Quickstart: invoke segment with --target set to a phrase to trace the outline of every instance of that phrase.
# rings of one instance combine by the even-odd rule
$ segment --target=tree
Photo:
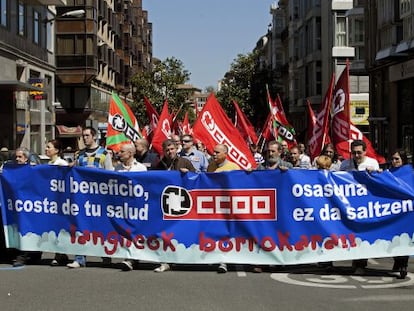
[[[252,118],[255,111],[251,96],[251,86],[255,71],[255,65],[257,57],[255,52],[244,55],[239,54],[232,64],[230,70],[226,73],[221,85],[221,90],[216,94],[219,101],[228,115],[230,116],[234,114],[234,110],[232,102],[234,99],[238,103],[241,109],[243,110],[247,117]]]
[[[208,93],[212,93],[216,91],[214,87],[215,86],[208,86],[205,88],[205,92]]]
[[[177,112],[181,106],[185,102],[188,97],[188,94],[177,87],[178,85],[183,84],[189,81],[190,74],[184,67],[183,62],[173,57],[167,58],[163,61],[154,62],[152,69],[146,72],[136,74],[130,81],[134,91],[134,104],[132,108],[140,124],[147,124],[148,122],[144,100],[144,95],[148,98],[156,109],[160,112],[162,108],[165,99],[167,99],[169,104],[170,110]]]

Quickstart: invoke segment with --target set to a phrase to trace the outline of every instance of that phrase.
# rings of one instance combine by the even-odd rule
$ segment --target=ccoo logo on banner
[[[228,190],[224,189],[210,190],[201,189],[188,191],[184,188],[175,186],[169,186],[163,189],[161,197],[161,207],[164,220],[227,220],[240,221],[263,220],[277,220],[276,189],[232,189]]]

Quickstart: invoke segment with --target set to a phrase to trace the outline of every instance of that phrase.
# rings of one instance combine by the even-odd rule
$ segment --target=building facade
[[[80,126],[91,125],[97,128],[99,123],[106,122],[111,92],[116,92],[128,101],[133,99],[129,80],[133,75],[150,69],[152,58],[152,24],[148,22],[148,13],[142,7],[142,0],[2,0],[0,18],[0,65],[3,69],[0,73],[0,88],[3,98],[3,103],[0,108],[1,146],[13,149],[20,146],[24,146],[37,153],[44,153],[46,142],[56,136],[62,139],[64,146],[76,147],[77,139],[80,135]]]
[[[369,77],[364,65],[364,34],[362,25],[364,20],[364,7],[362,1],[342,0],[323,1],[319,0],[280,0],[277,5],[271,5],[272,23],[270,30],[271,35],[266,36],[272,42],[267,45],[271,47],[269,59],[273,72],[279,72],[281,76],[274,74],[275,84],[281,90],[277,91],[281,96],[285,109],[288,113],[290,121],[298,133],[305,133],[307,125],[306,99],[311,102],[315,110],[319,109],[320,105],[327,90],[333,73],[338,78],[342,72],[348,59],[351,64],[350,75],[351,105],[353,113],[352,121],[357,125],[362,127],[363,132],[370,132],[367,121],[369,108]]]
[[[55,61],[53,52],[54,46],[53,39],[53,26],[46,21],[53,19],[55,12],[52,5],[65,5],[65,0],[35,0],[31,1],[19,0],[1,0],[0,17],[0,68],[0,88],[2,96],[2,104],[0,108],[0,120],[1,146],[13,149],[19,146],[24,146],[38,153],[43,153],[46,140],[54,137],[54,114],[55,80]]]
[[[99,123],[106,122],[110,98],[113,90],[128,101],[132,100],[131,77],[140,72],[150,69],[152,58],[152,24],[148,22],[148,13],[142,7],[142,0],[68,0],[66,7],[57,7],[56,26],[56,101],[60,103],[56,111],[56,124],[71,128],[84,125],[89,125],[98,128]],[[72,138],[65,135],[67,145],[76,143],[76,134]],[[68,16],[67,12],[84,12],[78,16]]]
[[[397,146],[413,152],[414,94],[414,5],[413,0],[387,0],[375,1],[367,0],[365,4],[366,34],[366,40],[365,44],[368,49],[366,60],[366,65],[370,74],[370,123],[380,152],[388,156]]]

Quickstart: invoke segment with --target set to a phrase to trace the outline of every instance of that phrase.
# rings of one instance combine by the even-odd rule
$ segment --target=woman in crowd
[[[46,154],[50,159],[48,163],[49,164],[54,165],[67,166],[68,162],[65,160],[61,158],[61,154],[62,150],[60,141],[56,140],[57,139],[53,139],[48,141],[45,152]]]
[[[46,146],[45,152],[46,154],[50,159],[48,163],[49,164],[51,165],[68,166],[68,162],[65,160],[61,158],[62,149],[60,141],[55,139],[51,139],[53,140],[49,140]],[[52,266],[66,265],[68,261],[68,257],[66,254],[62,254],[56,253],[54,258],[51,263]]]
[[[331,157],[323,154],[316,158],[316,163],[317,169],[324,169],[328,170],[331,168],[332,164],[332,162]]]
[[[402,149],[397,149],[392,153],[391,160],[391,165],[390,170],[392,170],[402,166],[406,164],[408,164],[408,155],[406,151]],[[407,274],[407,271],[409,256],[396,256],[398,257],[394,257],[394,264],[392,270],[395,271],[399,271],[401,280],[405,278]]]
[[[341,163],[341,162],[338,158],[334,145],[331,143],[327,143],[323,148],[321,152],[321,155],[324,155],[330,157],[331,161],[331,165],[329,169],[332,171],[339,171]],[[317,161],[318,157],[317,157],[314,159],[313,166],[317,168]]]

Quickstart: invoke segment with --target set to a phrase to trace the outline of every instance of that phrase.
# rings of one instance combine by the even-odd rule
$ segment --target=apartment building
[[[414,147],[413,143],[414,105],[414,59],[414,4],[412,0],[382,0],[378,1],[367,0],[365,4],[366,36],[365,44],[367,48],[366,66],[370,74],[370,122],[375,134],[375,140],[381,153],[388,154],[398,147],[404,148],[412,152]]]
[[[97,128],[99,123],[106,122],[110,97],[113,90],[128,101],[132,99],[132,90],[130,84],[130,79],[133,75],[150,69],[152,58],[152,24],[148,22],[148,12],[142,9],[142,0],[67,0],[67,5],[63,7],[57,7],[56,24],[56,101],[60,103],[56,110],[56,124],[68,129],[82,125],[90,125]],[[78,16],[68,15],[68,12],[84,12]],[[60,133],[70,144],[70,137],[65,133]],[[78,135],[77,131],[72,131],[74,136]]]
[[[0,89],[2,97],[2,105],[0,105],[0,145],[12,149],[22,145],[31,149],[36,152],[44,152],[44,141],[53,137],[54,133],[53,106],[55,91],[55,61],[53,51],[54,45],[52,24],[47,22],[53,18],[55,13],[53,5],[66,5],[66,0],[1,0],[0,5],[0,68]]]
[[[1,146],[13,149],[19,146],[24,146],[37,153],[44,153],[46,141],[55,137],[62,138],[64,144],[76,148],[76,140],[80,135],[80,126],[87,125],[98,127],[99,122],[106,122],[110,96],[113,90],[128,101],[133,99],[129,81],[133,75],[150,69],[152,58],[152,24],[148,22],[148,13],[142,7],[142,0],[0,0],[0,7],[0,84],[3,100],[0,111]]]
[[[282,89],[278,92],[281,96],[285,108],[289,113],[289,119],[298,132],[305,132],[307,125],[306,100],[310,100],[315,110],[319,108],[334,72],[337,79],[345,67],[347,58],[351,63],[350,79],[351,95],[351,104],[353,112],[353,122],[361,126],[365,125],[364,132],[368,131],[367,122],[369,108],[369,78],[364,66],[364,34],[361,30],[361,22],[363,23],[364,10],[362,1],[340,0],[323,1],[319,0],[280,0],[277,5],[272,5],[271,12],[273,17],[270,38],[273,42],[271,55],[272,71],[280,71]]]

